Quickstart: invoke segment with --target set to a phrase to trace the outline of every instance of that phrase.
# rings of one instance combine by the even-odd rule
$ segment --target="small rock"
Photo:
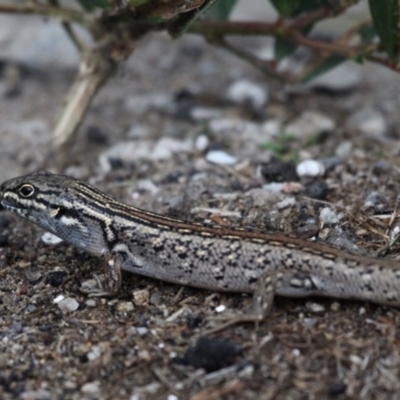
[[[364,209],[369,211],[371,208],[374,212],[379,213],[383,212],[386,209],[387,205],[387,201],[385,196],[381,193],[377,191],[371,191],[367,196],[364,202]]]
[[[302,192],[304,189],[303,185],[299,182],[287,182],[283,183],[281,188],[281,192],[285,194],[294,194]]]
[[[349,140],[347,140],[342,142],[336,147],[335,152],[335,154],[338,158],[343,159],[344,159],[348,158],[351,154],[353,150],[353,142]]]
[[[41,237],[41,240],[47,245],[56,245],[64,241],[55,235],[49,232],[45,232]]]
[[[278,210],[280,210],[280,211],[293,206],[296,204],[296,199],[293,197],[288,197],[283,200],[277,203],[276,205]]]
[[[232,101],[236,103],[244,105],[248,104],[257,109],[262,108],[267,103],[268,97],[268,92],[258,84],[244,79],[242,80],[238,80],[230,85],[227,91],[227,98]]]
[[[355,131],[362,134],[379,139],[386,133],[388,129],[385,117],[382,113],[374,109],[370,108],[365,108],[358,111],[351,116],[348,120],[346,125],[349,130]]]
[[[179,362],[186,365],[191,365],[197,368],[203,368],[208,372],[212,372],[231,365],[233,364],[237,356],[241,354],[243,348],[227,340],[210,338],[205,336],[200,338],[194,346],[189,347],[182,359],[178,358],[173,359],[174,362]]]
[[[89,395],[96,395],[100,393],[100,383],[97,381],[93,382],[90,382],[86,383],[81,387],[81,391],[86,394]]]
[[[195,149],[198,151],[202,152],[206,150],[209,145],[210,142],[208,137],[205,135],[200,135],[196,138],[195,143]]]
[[[225,311],[226,310],[226,306],[224,305],[220,305],[216,307],[215,310],[217,313],[221,313]]]
[[[49,284],[53,287],[57,287],[61,286],[64,282],[65,278],[67,277],[67,273],[65,271],[59,270],[55,270],[57,271],[52,271],[48,273],[45,279],[45,284]]]
[[[307,160],[302,162],[301,162],[297,165],[296,170],[298,176],[301,177],[312,177],[323,176],[325,172],[325,168],[323,164],[319,161],[315,160]]]
[[[340,213],[338,214],[333,211],[328,207],[323,207],[325,208],[322,208],[319,215],[319,219],[322,224],[330,226],[331,225],[335,225],[339,223],[343,217],[343,214]]]
[[[314,181],[306,186],[305,189],[304,194],[309,197],[314,199],[323,200],[326,198],[328,192],[328,188],[327,184],[323,181]]]
[[[153,293],[150,297],[150,303],[153,305],[159,305],[161,301],[161,295],[157,292]]]
[[[345,62],[312,80],[307,86],[312,88],[325,90],[330,92],[337,93],[346,93],[357,88],[361,82],[362,78],[360,66],[356,65],[352,62]]]
[[[99,127],[92,125],[87,128],[86,134],[86,138],[89,143],[103,145],[107,143],[108,139],[104,132]]]
[[[322,313],[325,311],[325,307],[323,305],[313,302],[307,302],[306,305],[306,307],[310,312],[318,314],[318,313]]]
[[[322,133],[331,132],[335,129],[336,125],[334,120],[321,113],[314,111],[304,111],[299,117],[290,123],[285,126],[284,130],[286,134],[294,136],[299,139],[306,140],[313,137],[317,136]]]
[[[216,164],[225,165],[231,165],[236,164],[238,160],[233,156],[222,150],[210,150],[206,155],[205,157],[208,162]]]
[[[52,393],[49,391],[43,389],[39,389],[37,390],[30,390],[26,391],[21,394],[21,399],[24,400],[50,400],[54,398]]]
[[[126,301],[120,301],[122,302],[118,302],[116,309],[118,313],[123,314],[127,314],[131,313],[134,309],[134,305],[132,302]]]
[[[347,386],[345,383],[339,382],[338,383],[334,383],[330,385],[328,391],[328,395],[333,397],[334,396],[338,396],[345,393],[347,388]]]
[[[95,299],[87,299],[85,302],[86,306],[92,308],[96,307],[97,305],[97,303]]]
[[[136,290],[132,293],[134,301],[134,304],[139,307],[143,307],[148,306],[149,302],[150,295],[148,289],[142,289],[140,290]]]
[[[142,179],[137,181],[137,189],[140,190],[146,191],[152,194],[156,194],[159,190],[159,187],[155,185],[153,181],[149,179]]]
[[[62,299],[63,300],[57,302],[58,306],[63,313],[66,313],[76,311],[79,307],[79,303],[74,298],[69,297]],[[56,302],[55,299],[54,302]]]
[[[287,161],[273,160],[270,162],[262,165],[260,171],[261,175],[264,177],[267,182],[279,182],[298,181],[298,176],[296,172],[296,167],[294,161]]]
[[[317,319],[313,318],[304,318],[302,321],[302,325],[306,328],[311,328],[315,326],[317,322]]]
[[[26,269],[24,270],[24,274],[27,279],[31,284],[35,284],[40,281],[40,280],[42,276],[41,272],[38,269],[34,268],[29,268],[31,269]]]

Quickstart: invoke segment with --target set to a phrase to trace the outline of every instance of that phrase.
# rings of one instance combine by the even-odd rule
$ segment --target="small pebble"
[[[328,393],[329,396],[337,396],[345,393],[346,389],[347,389],[347,385],[344,383],[338,382],[340,383],[334,383],[329,386]]]
[[[55,235],[49,232],[45,232],[41,237],[41,240],[47,245],[56,245],[64,241]]]
[[[318,303],[312,302],[307,302],[306,305],[306,307],[310,312],[315,313],[317,314],[322,313],[325,311],[325,307],[322,305]]]
[[[87,299],[85,303],[87,307],[93,308],[97,306],[97,303],[95,299]]]
[[[226,306],[224,305],[220,305],[216,307],[215,310],[217,313],[221,313],[225,311],[226,310]]]
[[[294,357],[299,357],[301,354],[300,350],[295,348],[295,349],[292,350],[292,353]]]
[[[386,119],[384,115],[379,111],[369,107],[367,107],[362,109],[351,115],[346,124],[348,130],[355,131],[361,134],[379,139],[386,134],[388,129]]]
[[[297,175],[300,177],[312,177],[323,176],[325,172],[325,168],[323,164],[319,161],[315,160],[307,160],[298,164],[296,168]]]
[[[141,290],[136,290],[132,292],[134,304],[139,307],[143,307],[149,305],[150,293],[148,289],[139,289]]]
[[[102,145],[106,144],[108,140],[106,134],[97,126],[92,125],[88,127],[86,133],[86,137],[87,141],[94,144],[98,144]]]
[[[57,304],[58,303],[65,299],[65,296],[61,294],[57,296],[53,301],[53,302]]]
[[[286,162],[278,160],[274,160],[270,162],[261,166],[260,172],[261,174],[267,182],[279,182],[298,181],[298,176],[296,172],[296,167],[294,162],[290,161]]]
[[[67,277],[67,273],[66,272],[61,270],[56,270],[58,271],[50,271],[47,275],[45,279],[45,284],[49,284],[53,287],[57,287],[61,286],[64,282],[65,278]]]
[[[232,101],[239,104],[249,104],[255,108],[261,108],[267,103],[268,97],[268,92],[258,84],[245,79],[234,81],[228,88],[227,93],[227,98]]]
[[[328,193],[328,188],[327,184],[323,181],[314,181],[306,186],[304,192],[305,195],[311,198],[321,200],[325,200]]]
[[[195,149],[198,151],[202,152],[206,150],[209,145],[210,142],[208,136],[204,135],[200,135],[196,138],[195,143]]]
[[[347,140],[342,142],[336,147],[335,152],[335,154],[338,158],[343,159],[347,159],[351,154],[353,150],[353,142],[349,140]]]
[[[81,387],[81,391],[86,394],[90,395],[94,395],[99,394],[100,390],[100,383],[97,381],[93,382],[90,382],[86,383]]]
[[[340,303],[335,301],[335,302],[332,303],[330,307],[331,310],[334,311],[338,311],[340,308]]]
[[[58,305],[58,306],[63,313],[71,312],[76,311],[79,307],[79,303],[74,298],[68,297],[69,298],[65,298],[60,301],[57,302],[55,301]]]
[[[387,205],[387,201],[385,196],[381,193],[377,191],[371,191],[367,196],[364,202],[364,209],[367,210],[372,210],[377,213],[383,212],[386,209]]]
[[[315,326],[317,322],[318,321],[314,318],[304,318],[302,321],[302,325],[307,328],[311,328]]]
[[[116,309],[118,313],[123,314],[131,313],[134,309],[134,305],[132,302],[126,301],[120,301],[122,302],[118,302]]]
[[[222,150],[210,150],[206,155],[205,157],[207,161],[214,164],[225,165],[232,165],[238,162],[237,158]]]
[[[283,210],[290,207],[294,206],[296,203],[296,199],[293,197],[286,197],[285,199],[277,203],[276,206],[278,210]]]
[[[150,299],[150,304],[155,305],[159,305],[161,301],[161,296],[158,292],[154,292],[156,293],[151,294]]]
[[[35,284],[40,281],[40,280],[42,276],[41,272],[37,269],[31,268],[32,269],[28,269],[24,270],[24,274],[27,279],[31,284]]]
[[[321,223],[325,225],[335,225],[339,223],[343,217],[343,214],[341,213],[338,214],[333,211],[328,207],[325,207],[320,210],[319,218]]]

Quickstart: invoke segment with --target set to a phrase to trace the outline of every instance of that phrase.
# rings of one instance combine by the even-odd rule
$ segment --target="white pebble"
[[[79,303],[73,298],[66,298],[56,303],[59,305],[58,306],[62,312],[71,312],[76,311],[79,307]]]
[[[64,301],[65,296],[61,294],[57,296],[53,301],[53,303],[57,303],[56,304],[62,301],[63,299]]]
[[[196,138],[195,143],[195,149],[198,151],[205,151],[207,148],[209,144],[209,138],[205,135],[200,135]]]
[[[343,214],[341,213],[338,214],[333,211],[328,207],[325,207],[321,209],[319,217],[320,221],[321,222],[325,225],[333,225],[338,224],[343,217]]]
[[[86,383],[82,386],[81,390],[83,393],[90,394],[97,394],[100,390],[99,383],[97,380],[96,382],[92,382]]]
[[[41,240],[47,245],[56,245],[64,241],[57,236],[49,232],[46,232],[42,235]]]
[[[314,160],[307,160],[298,164],[296,168],[297,175],[300,177],[306,177],[304,176],[312,177],[321,176],[325,173],[325,169],[322,163],[318,161]]]
[[[221,313],[225,311],[226,310],[226,306],[224,305],[220,305],[216,307],[215,310],[217,313]]]
[[[222,150],[210,150],[206,155],[206,160],[211,163],[223,165],[232,165],[238,162],[238,159]]]
[[[250,103],[253,107],[258,108],[263,107],[266,103],[268,99],[268,95],[267,91],[258,84],[244,79],[235,82],[230,85],[227,91],[227,98],[232,101],[236,103],[243,104]]]

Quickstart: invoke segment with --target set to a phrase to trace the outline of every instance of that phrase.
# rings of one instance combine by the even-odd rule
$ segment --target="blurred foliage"
[[[202,35],[209,43],[223,48],[250,63],[264,73],[288,83],[306,82],[349,59],[360,63],[367,61],[379,63],[395,71],[399,71],[399,29],[399,0],[364,0],[364,4],[369,7],[371,18],[356,22],[340,35],[328,39],[315,37],[313,30],[315,24],[334,17],[339,18],[360,0],[269,0],[279,16],[274,22],[254,21],[233,21],[228,19],[238,0],[71,0],[65,5],[61,0],[28,0],[16,2],[9,0],[0,0],[0,13],[36,14],[61,21],[68,35],[82,54],[81,70],[86,71],[84,76],[80,71],[68,97],[67,105],[55,130],[58,144],[64,143],[75,131],[97,91],[115,71],[117,65],[131,55],[144,34],[154,31],[166,31],[173,37],[179,37],[187,32]],[[230,39],[236,35],[270,36],[275,39],[275,59],[267,60],[259,58],[249,49],[241,47]],[[291,69],[281,68],[282,62],[291,59],[300,47],[309,49],[308,57]],[[94,43],[87,43],[74,31],[74,24],[79,24],[91,33]],[[81,85],[85,84],[90,89],[86,96],[82,95]],[[76,7],[65,7],[74,2]]]

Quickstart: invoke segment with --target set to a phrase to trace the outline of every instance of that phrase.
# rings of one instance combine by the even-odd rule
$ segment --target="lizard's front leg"
[[[81,289],[82,292],[89,295],[89,297],[111,297],[117,294],[121,286],[121,271],[123,260],[122,256],[120,254],[112,252],[105,252],[102,258],[104,265],[106,276],[106,283],[107,287],[105,288],[100,287],[96,289],[88,289],[90,290]]]

